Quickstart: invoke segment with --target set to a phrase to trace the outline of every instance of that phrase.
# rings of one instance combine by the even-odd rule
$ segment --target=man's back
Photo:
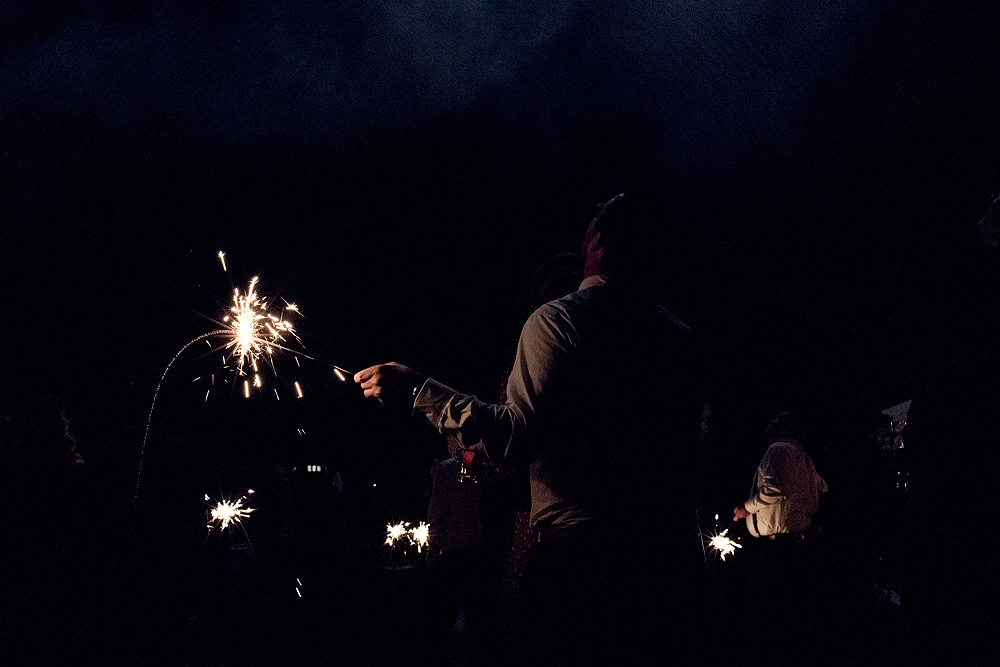
[[[678,518],[694,516],[689,458],[701,415],[702,391],[697,371],[700,365],[696,343],[689,329],[655,301],[635,294],[613,282],[594,285],[545,305],[536,315],[559,325],[565,338],[565,353],[559,355],[544,396],[537,397],[539,455],[532,464],[532,520],[539,526],[554,526],[594,518],[607,518],[617,522],[635,516],[641,521],[677,516],[677,502],[688,503],[692,512]]]

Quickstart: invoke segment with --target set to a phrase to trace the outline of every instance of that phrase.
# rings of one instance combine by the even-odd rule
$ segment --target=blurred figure
[[[56,396],[46,395],[25,401],[12,410],[0,435],[0,510],[2,514],[2,538],[7,548],[3,559],[2,632],[4,655],[10,664],[61,665],[86,655],[93,582],[89,497],[82,457],[76,450],[77,441],[70,433],[63,402]]]
[[[930,362],[923,389],[913,398],[902,439],[913,461],[904,550],[906,577],[900,603],[909,620],[907,641],[919,657],[966,661],[965,665],[995,663],[995,650],[984,639],[1000,619],[991,601],[998,593],[995,557],[1000,540],[994,526],[998,510],[996,486],[1000,465],[1000,329],[1000,196],[994,196],[976,227],[976,236],[953,253],[945,269],[935,310]]]
[[[453,629],[460,613],[465,615],[473,664],[481,664],[484,658],[486,589],[482,543],[482,524],[479,516],[483,487],[469,476],[462,474],[462,465],[453,457],[438,464],[435,468],[428,510],[429,540],[427,557],[428,573],[424,637],[426,642],[424,665],[449,665],[449,644]]]
[[[463,461],[465,468],[484,487],[480,510],[483,523],[487,589],[490,609],[489,622],[491,630],[489,655],[493,665],[514,665],[522,647],[518,645],[516,628],[523,604],[521,581],[536,536],[530,524],[530,487],[527,467],[507,464],[494,465],[485,453],[466,449],[452,439],[453,456]],[[532,312],[546,303],[576,291],[583,277],[583,258],[577,253],[561,253],[549,257],[540,264],[532,276],[529,305]],[[506,385],[513,368],[512,363],[503,374],[498,403],[503,404],[507,400]]]
[[[760,539],[758,553],[762,591],[758,611],[761,631],[759,652],[765,653],[766,664],[792,665],[810,661],[811,651],[820,648],[816,631],[820,620],[817,596],[820,576],[815,550],[821,527],[812,520],[819,509],[819,498],[829,490],[827,484],[817,472],[812,460],[803,448],[804,431],[793,413],[782,413],[769,423],[764,434],[768,447],[757,470],[749,499],[735,507],[733,520],[744,520],[751,535]]]

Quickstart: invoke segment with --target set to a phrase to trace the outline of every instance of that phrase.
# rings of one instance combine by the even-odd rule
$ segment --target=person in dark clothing
[[[466,621],[473,664],[483,664],[486,654],[486,620],[487,604],[482,536],[483,528],[479,511],[484,487],[470,477],[460,474],[461,464],[453,457],[435,465],[428,511],[429,534],[426,608],[424,617],[425,665],[447,665],[449,661],[449,645],[453,628],[461,612]]]
[[[910,406],[902,439],[911,456],[910,500],[906,511],[904,556],[906,577],[900,600],[908,615],[909,643],[922,658],[966,659],[966,664],[984,664],[996,657],[988,642],[980,641],[1000,620],[993,604],[970,604],[970,600],[992,600],[998,592],[995,556],[1000,540],[992,528],[997,512],[996,476],[1000,470],[1000,315],[1000,196],[995,196],[977,225],[977,239],[957,249],[948,262],[941,284],[935,313],[931,357],[925,384]]]

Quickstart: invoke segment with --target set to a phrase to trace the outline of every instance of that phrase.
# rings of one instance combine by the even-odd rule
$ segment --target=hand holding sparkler
[[[406,407],[412,404],[413,399],[428,377],[409,367],[391,361],[391,363],[375,365],[356,373],[354,377],[355,382],[360,384],[366,397],[375,398],[385,405],[399,407]]]

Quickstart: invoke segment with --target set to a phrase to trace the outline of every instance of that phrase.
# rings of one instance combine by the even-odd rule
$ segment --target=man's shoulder
[[[547,302],[537,308],[531,316],[551,321],[569,318],[575,313],[587,308],[594,296],[591,292],[593,288],[579,290]]]
[[[681,319],[656,299],[645,295],[630,293],[610,283],[602,283],[581,289],[544,304],[534,311],[533,316],[549,321],[585,318],[591,314],[598,315],[606,314],[611,317],[621,317],[634,318],[640,313],[645,313],[644,319],[648,320],[650,316],[662,325],[678,329],[688,336],[693,335],[691,328]]]

